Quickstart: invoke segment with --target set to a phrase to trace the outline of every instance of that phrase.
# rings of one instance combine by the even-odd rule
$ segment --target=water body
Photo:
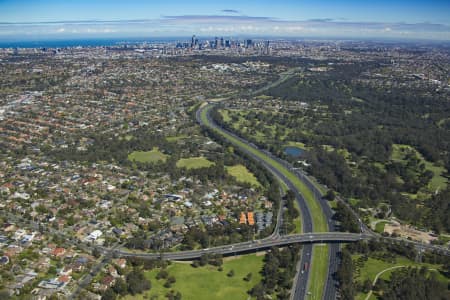
[[[305,152],[305,150],[301,148],[293,146],[289,146],[284,148],[284,153],[290,156],[297,158],[302,156]]]
[[[10,41],[0,40],[0,48],[61,48],[82,46],[83,47],[111,46],[124,45],[128,44],[133,45],[145,43],[161,43],[174,42],[180,39],[184,40],[188,40],[186,37],[182,38],[155,38],[151,39],[145,38],[121,38],[103,39],[99,38],[95,39],[70,39],[40,40],[33,41],[29,40],[25,41],[16,40],[14,41]]]

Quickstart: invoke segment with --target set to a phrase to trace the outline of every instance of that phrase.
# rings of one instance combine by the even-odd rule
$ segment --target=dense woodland
[[[265,256],[263,269],[261,273],[263,277],[262,281],[252,288],[249,292],[250,295],[258,300],[267,299],[267,295],[277,294],[277,299],[288,299],[290,294],[290,289],[292,285],[292,280],[295,275],[297,262],[299,258],[300,249],[301,245],[292,245],[292,246],[280,249],[278,248],[272,248]]]

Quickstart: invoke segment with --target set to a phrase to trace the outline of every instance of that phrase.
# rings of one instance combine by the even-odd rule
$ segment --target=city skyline
[[[31,40],[88,38],[187,37],[195,33],[201,36],[240,36],[261,37],[265,36],[278,37],[370,38],[450,40],[450,3],[443,1],[434,1],[430,3],[423,1],[379,1],[375,3],[363,3],[355,1],[284,1],[273,3],[266,1],[229,1],[225,3],[211,3],[201,0],[194,1],[187,4],[181,1],[167,1],[163,3],[150,3],[136,0],[127,2],[111,1],[78,1],[74,3],[59,2],[52,0],[43,1],[0,1],[0,40]]]

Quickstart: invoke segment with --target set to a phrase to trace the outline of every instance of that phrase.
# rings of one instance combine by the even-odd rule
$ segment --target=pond
[[[293,146],[289,146],[284,148],[284,153],[290,156],[297,158],[303,155],[305,151],[304,149],[297,147]]]

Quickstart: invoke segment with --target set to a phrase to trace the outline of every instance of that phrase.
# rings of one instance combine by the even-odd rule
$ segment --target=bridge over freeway
[[[295,234],[269,238],[221,246],[196,250],[156,253],[137,253],[120,251],[116,251],[116,255],[123,257],[135,257],[153,259],[182,260],[186,260],[198,258],[205,254],[210,254],[233,255],[263,250],[277,246],[285,246],[296,243],[308,244],[317,243],[341,243],[354,242],[365,239],[369,239],[374,236],[362,233],[360,234],[340,232],[325,232],[322,233]]]

